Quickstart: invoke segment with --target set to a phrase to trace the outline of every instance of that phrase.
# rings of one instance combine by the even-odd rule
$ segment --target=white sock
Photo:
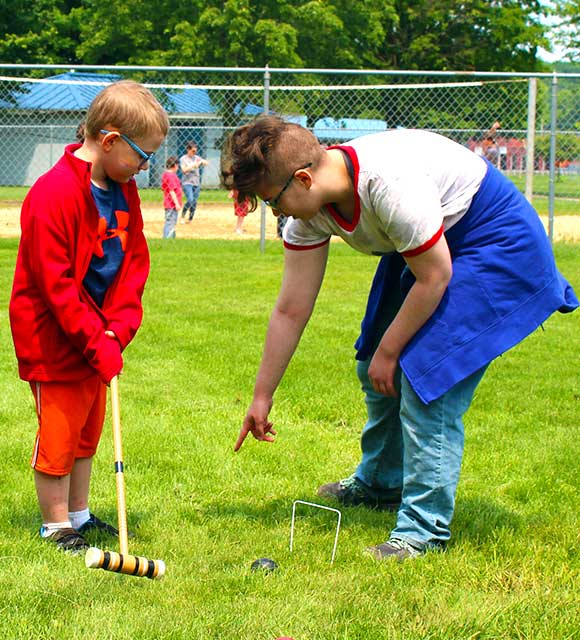
[[[77,529],[83,524],[89,520],[90,516],[90,511],[88,507],[85,509],[80,511],[70,512],[68,513],[73,528]]]
[[[71,521],[64,521],[66,522],[48,523],[43,523],[40,529],[40,534],[43,539],[49,537],[59,530],[72,527]]]

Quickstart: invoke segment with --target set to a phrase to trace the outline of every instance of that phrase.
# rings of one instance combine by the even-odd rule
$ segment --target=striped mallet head
[[[85,563],[87,568],[98,568],[119,573],[141,577],[146,577],[152,579],[159,579],[164,576],[166,567],[164,561],[160,560],[150,560],[146,558],[127,554],[121,554],[111,551],[103,551],[94,547],[92,547],[87,550],[85,557]]]

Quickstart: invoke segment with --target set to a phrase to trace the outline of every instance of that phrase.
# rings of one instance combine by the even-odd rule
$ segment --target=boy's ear
[[[103,137],[101,138],[100,143],[103,150],[107,152],[111,150],[113,146],[119,137],[115,132],[111,132],[106,134],[102,134]]]
[[[308,189],[310,189],[312,185],[313,180],[312,171],[308,168],[300,169],[295,172],[295,177],[302,185]]]

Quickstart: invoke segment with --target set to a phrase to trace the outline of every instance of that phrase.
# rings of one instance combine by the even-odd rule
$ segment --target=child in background
[[[490,362],[530,334],[554,312],[570,312],[579,306],[575,293],[556,268],[552,250],[539,217],[515,186],[487,161],[445,137],[425,131],[399,130],[365,136],[324,150],[309,130],[270,115],[236,129],[229,141],[222,166],[224,185],[250,197],[254,209],[259,196],[277,214],[291,216],[284,229],[285,263],[281,289],[272,313],[252,399],[234,450],[238,450],[250,432],[257,440],[271,442],[276,432],[269,418],[274,396],[312,312],[324,275],[331,237],[335,235],[363,254],[403,257],[405,266],[400,277],[383,262],[384,272],[375,280],[359,349],[368,404],[377,396],[393,399],[394,416],[379,436],[377,447],[387,454],[380,462],[381,485],[375,471],[322,486],[319,493],[347,503],[345,492],[360,492],[397,510],[397,521],[387,540],[366,550],[377,559],[402,559],[445,547],[449,539],[463,451],[463,417]],[[400,300],[387,296],[392,313],[375,341],[376,323],[369,320],[379,308],[379,322],[383,322],[381,298],[395,287],[400,287]]]
[[[175,230],[178,218],[178,212],[182,206],[182,193],[181,182],[177,174],[179,166],[178,159],[174,156],[169,156],[166,162],[166,170],[163,174],[162,179],[163,202],[165,211],[165,222],[163,230],[163,238],[176,238]]]
[[[182,174],[182,184],[185,195],[186,201],[182,211],[181,223],[190,223],[195,215],[196,209],[201,187],[201,167],[209,165],[209,161],[196,154],[198,149],[196,142],[191,141],[186,144],[186,152],[179,160],[180,167]],[[186,213],[188,213],[188,219],[185,220]]]
[[[83,552],[89,545],[83,535],[95,529],[117,535],[117,530],[90,512],[88,502],[92,460],[98,445],[105,416],[106,384],[123,369],[122,352],[135,335],[142,319],[142,296],[149,270],[149,257],[134,175],[145,169],[168,132],[167,114],[148,89],[132,81],[122,81],[106,87],[94,100],[87,113],[83,143],[68,145],[60,161],[34,184],[24,201],[21,214],[22,231],[10,304],[11,329],[21,378],[29,382],[36,404],[38,427],[31,463],[42,520],[40,537],[71,553]]]
[[[243,222],[249,211],[250,202],[248,198],[245,198],[241,201],[238,200],[238,192],[235,190],[231,190],[229,193],[229,197],[233,199],[234,207],[234,213],[237,218],[236,226],[235,231],[238,234],[242,234],[246,232],[243,228]]]

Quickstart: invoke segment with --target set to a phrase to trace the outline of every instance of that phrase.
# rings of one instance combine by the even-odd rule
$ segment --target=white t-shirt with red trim
[[[340,236],[348,244],[360,252],[378,255],[397,252],[409,257],[420,254],[435,244],[443,232],[457,223],[466,212],[486,173],[485,161],[467,148],[441,135],[419,130],[394,130],[361,137],[336,147],[348,155],[353,165],[355,202],[353,222],[346,221],[332,204],[327,205],[308,222],[290,217],[284,229],[284,244],[289,249],[311,249],[327,243],[332,235]]]

